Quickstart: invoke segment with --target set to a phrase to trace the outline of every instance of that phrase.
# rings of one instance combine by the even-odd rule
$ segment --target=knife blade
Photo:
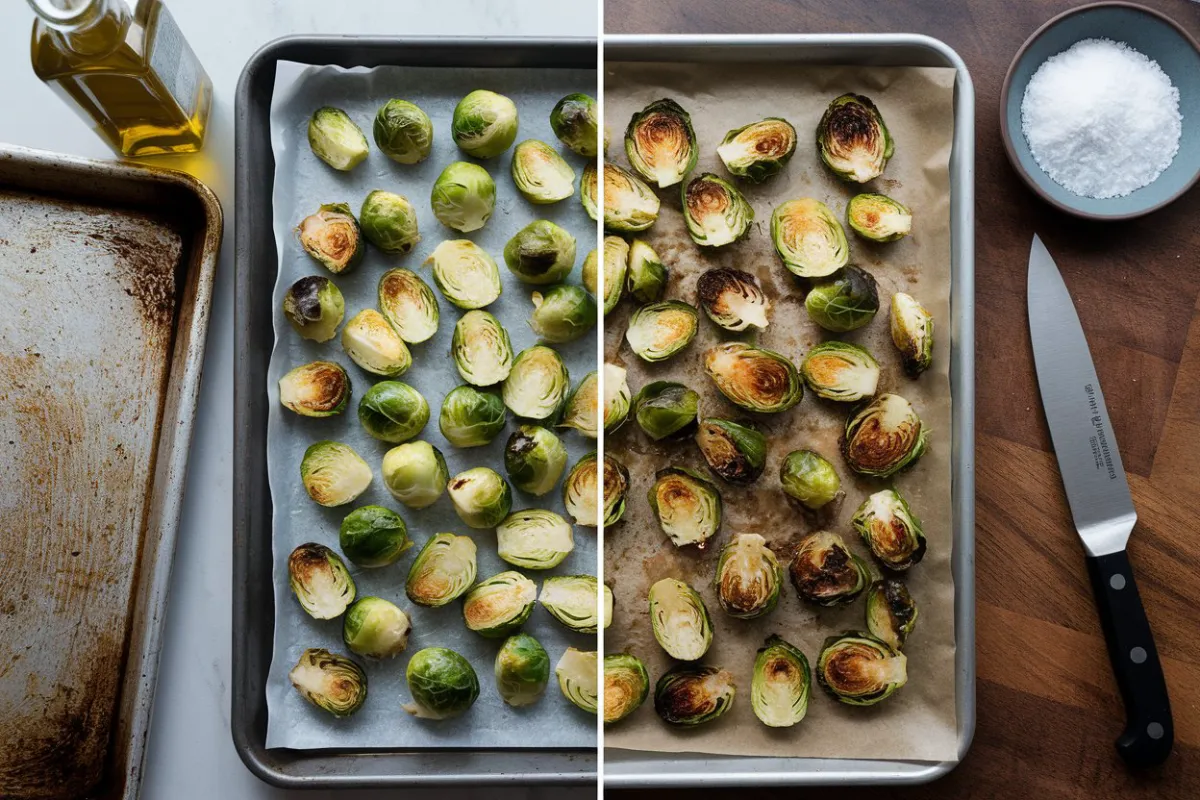
[[[1042,403],[1075,527],[1087,554],[1088,569],[1111,662],[1126,711],[1126,727],[1115,744],[1119,754],[1131,766],[1152,766],[1165,760],[1173,747],[1173,727],[1168,694],[1157,652],[1125,548],[1136,521],[1136,513],[1096,371],[1076,310],[1061,274],[1039,237],[1034,235],[1028,267],[1028,316],[1035,367]]]

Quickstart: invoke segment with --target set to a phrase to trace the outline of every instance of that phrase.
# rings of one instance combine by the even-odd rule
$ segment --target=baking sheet
[[[477,543],[479,579],[511,568],[496,555],[494,532],[466,529],[445,496],[429,509],[414,511],[395,501],[383,486],[379,463],[391,445],[371,438],[359,425],[355,411],[358,398],[375,380],[346,358],[337,338],[322,344],[302,340],[280,315],[275,316],[276,341],[269,372],[268,470],[274,507],[275,649],[267,685],[269,748],[393,747],[593,747],[596,742],[595,719],[563,699],[552,676],[544,698],[534,706],[513,710],[499,699],[492,673],[495,654],[503,640],[488,640],[464,628],[459,602],[435,610],[414,605],[404,596],[404,578],[420,546],[437,531],[470,535]],[[346,299],[346,320],[362,308],[375,307],[377,278],[389,267],[404,266],[434,284],[423,262],[442,239],[470,238],[489,252],[501,267],[504,295],[488,308],[508,328],[515,352],[537,342],[527,323],[532,292],[503,267],[502,248],[515,232],[536,218],[552,219],[577,237],[577,265],[595,244],[595,227],[575,197],[551,206],[533,206],[520,197],[508,174],[511,151],[482,163],[496,180],[496,210],[483,230],[464,235],[438,224],[429,207],[429,192],[438,174],[450,161],[467,160],[448,135],[454,103],[473,89],[485,87],[512,97],[521,117],[518,141],[532,137],[557,145],[548,121],[554,103],[569,92],[596,92],[593,70],[459,69],[392,67],[348,69],[281,64],[272,101],[271,132],[276,165],[272,219],[281,263],[272,303],[278,309],[288,286],[301,276],[325,272],[301,250],[292,228],[324,202],[348,202],[356,213],[367,192],[380,187],[405,195],[417,208],[422,242],[407,256],[390,256],[368,246],[364,260],[350,274],[333,277]],[[286,675],[306,647],[325,647],[345,654],[340,621],[314,621],[299,608],[287,585],[286,557],[297,544],[316,540],[337,549],[338,525],[349,510],[373,502],[396,510],[405,520],[416,545],[393,566],[375,570],[353,569],[359,596],[377,595],[395,602],[411,616],[414,628],[406,651],[392,660],[363,664],[368,675],[369,699],[356,715],[338,721],[307,703],[292,689]],[[307,146],[306,129],[312,110],[327,103],[345,109],[368,134],[377,108],[393,96],[418,103],[433,120],[435,134],[432,155],[417,166],[396,165],[374,147],[367,161],[348,174],[335,172],[314,157]],[[413,367],[400,379],[418,389],[429,402],[432,418],[420,436],[443,452],[451,474],[485,464],[503,472],[501,452],[515,421],[487,448],[453,448],[438,431],[437,418],[443,396],[462,381],[448,356],[452,329],[461,313],[435,290],[442,311],[438,333],[426,343],[412,346]],[[427,646],[447,646],[466,656],[479,676],[480,697],[470,711],[456,719],[436,722],[414,718],[400,708],[410,697],[403,674],[410,655]],[[303,450],[314,441],[328,438],[348,443],[371,464],[376,479],[360,499],[339,509],[325,509],[310,501],[298,477]],[[276,382],[289,368],[318,358],[331,359],[348,368],[354,386],[349,410],[339,417],[320,420],[299,418],[278,405]],[[554,665],[567,646],[595,650],[595,636],[569,632],[539,606],[523,629],[543,643]],[[554,571],[525,571],[539,586],[547,575],[597,572],[597,547],[593,529],[575,528],[575,551]],[[559,346],[574,383],[595,368],[596,338]],[[516,491],[513,508],[546,507],[566,516],[558,488],[540,499]],[[569,466],[596,445],[571,429],[560,433],[569,453]],[[578,176],[584,160],[564,150]],[[567,282],[579,282],[578,265]]]
[[[673,97],[690,112],[702,152],[696,170],[725,174],[714,149],[727,130],[767,116],[784,116],[797,128],[800,145],[784,172],[759,186],[742,186],[757,215],[747,241],[704,253],[688,237],[679,211],[678,186],[663,191],[660,220],[644,235],[672,270],[667,296],[695,303],[695,278],[709,267],[734,267],[757,274],[773,303],[771,325],[756,341],[799,362],[814,344],[831,337],[865,345],[883,366],[879,392],[897,392],[912,401],[931,431],[930,449],[914,468],[893,480],[923,521],[930,551],[904,578],[921,609],[917,628],[907,646],[909,683],[879,706],[862,709],[835,703],[813,682],[807,719],[792,729],[770,730],[755,718],[748,700],[754,653],[770,633],[778,633],[802,649],[813,665],[826,635],[864,627],[862,599],[844,609],[816,609],[801,603],[786,583],[777,610],[761,620],[734,620],[721,611],[711,584],[719,548],[738,532],[761,532],[785,564],[801,537],[821,527],[839,532],[856,553],[871,559],[848,520],[863,497],[888,483],[857,478],[843,465],[837,446],[848,408],[817,399],[810,392],[795,410],[778,415],[756,415],[771,444],[764,476],[750,488],[733,487],[716,480],[726,502],[723,529],[703,553],[673,548],[661,533],[645,500],[656,470],[672,462],[708,471],[693,443],[654,444],[630,422],[605,445],[628,465],[632,478],[624,522],[606,531],[605,580],[614,590],[618,617],[605,636],[606,652],[632,651],[645,661],[654,682],[672,663],[653,639],[645,600],[650,584],[668,575],[687,581],[702,593],[714,621],[714,641],[704,660],[734,673],[739,694],[732,710],[718,721],[693,730],[670,729],[655,715],[651,699],[629,719],[605,729],[605,746],[639,750],[747,755],[947,761],[957,758],[953,582],[951,564],[949,325],[950,239],[949,161],[953,135],[954,69],[721,64],[718,71],[709,65],[619,63],[606,66],[604,107],[615,138],[633,113],[659,97]],[[770,241],[770,210],[788,198],[815,196],[840,216],[854,193],[875,190],[894,197],[913,209],[915,234],[899,242],[877,246],[850,233],[852,261],[872,272],[878,282],[882,308],[872,325],[836,337],[819,329],[804,313],[802,284],[782,267]],[[812,134],[829,99],[853,90],[876,100],[897,144],[884,176],[865,189],[841,184],[825,170],[814,150]],[[701,354],[714,343],[734,337],[703,318],[695,342],[666,364],[647,365],[632,355],[622,338],[632,306],[627,301],[606,320],[606,358],[628,368],[631,391],[655,379],[678,379],[700,392],[702,416],[746,416],[723,399],[703,372]],[[916,381],[904,377],[886,328],[890,295],[903,289],[923,302],[940,325],[933,368]],[[846,496],[816,516],[796,509],[780,491],[776,475],[783,456],[796,448],[815,448],[837,465]],[[626,165],[618,143],[608,155]]]

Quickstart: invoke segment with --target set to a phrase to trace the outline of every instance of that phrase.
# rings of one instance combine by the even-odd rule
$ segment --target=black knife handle
[[[1173,748],[1173,725],[1167,688],[1150,626],[1135,583],[1130,562],[1125,551],[1086,559],[1113,670],[1126,709],[1126,727],[1116,742],[1116,749],[1125,762],[1134,767],[1148,767],[1163,763]]]

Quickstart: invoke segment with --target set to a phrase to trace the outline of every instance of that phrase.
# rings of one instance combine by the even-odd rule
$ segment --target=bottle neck
[[[41,21],[59,34],[72,51],[85,55],[102,55],[114,49],[122,39],[131,19],[130,9],[123,0],[27,0]]]

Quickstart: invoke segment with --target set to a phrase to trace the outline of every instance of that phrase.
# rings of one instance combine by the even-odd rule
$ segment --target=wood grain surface
[[[1059,0],[802,0],[605,0],[605,31],[616,33],[918,32],[941,38],[964,57],[977,91],[977,295],[977,728],[972,749],[959,767],[936,784],[905,789],[803,790],[802,797],[962,799],[1019,798],[1200,798],[1200,302],[1200,189],[1142,220],[1105,224],[1075,220],[1040,202],[1009,167],[1000,137],[997,106],[1003,78],[1016,48],[1045,20],[1078,4]],[[1112,749],[1124,719],[1094,608],[1081,548],[1073,531],[1037,392],[1025,313],[1025,276],[1032,233],[1045,240],[1071,290],[1098,369],[1140,517],[1129,548],[1169,684],[1176,728],[1176,751],[1164,766],[1147,774],[1130,774]],[[1186,0],[1145,0],[1145,5],[1164,11],[1200,38],[1200,5]],[[693,790],[621,793],[658,800],[697,796]],[[796,797],[796,790],[755,791],[755,798]]]

